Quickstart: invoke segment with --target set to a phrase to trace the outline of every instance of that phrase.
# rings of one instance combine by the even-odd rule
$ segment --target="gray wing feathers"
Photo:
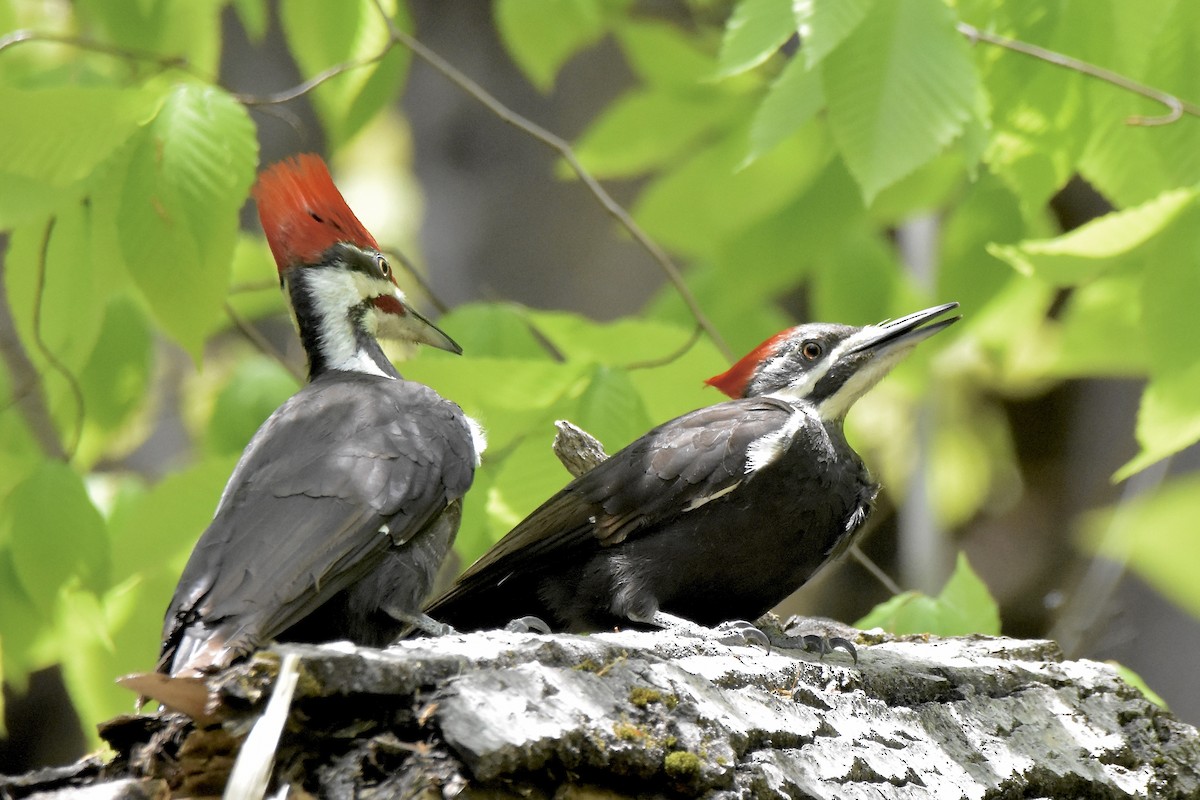
[[[252,440],[224,492],[214,520],[202,536],[184,572],[164,624],[164,656],[177,638],[182,639],[177,665],[193,640],[213,633],[224,619],[238,618],[238,627],[216,634],[213,644],[232,648],[237,638],[256,643],[278,634],[376,566],[388,548],[407,541],[471,486],[474,458],[470,431],[459,409],[422,384],[368,378],[361,380],[316,381],[304,387],[267,420]]]

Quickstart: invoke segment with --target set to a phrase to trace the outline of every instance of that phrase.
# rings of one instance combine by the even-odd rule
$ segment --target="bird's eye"
[[[809,361],[814,361],[821,357],[823,350],[822,346],[817,341],[808,341],[803,343],[801,350],[803,357]]]
[[[382,256],[377,256],[377,265],[381,274],[385,278],[390,277],[391,269],[387,260]]]

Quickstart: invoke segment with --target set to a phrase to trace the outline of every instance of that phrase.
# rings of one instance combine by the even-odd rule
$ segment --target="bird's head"
[[[956,316],[932,322],[936,318],[959,305],[952,302],[913,313],[902,318],[861,327],[836,324],[814,323],[796,326],[769,338],[725,372],[705,381],[734,399],[770,395],[810,406],[823,420],[841,420],[855,402],[883,377],[917,344],[960,319]]]
[[[335,347],[340,336],[348,347],[359,333],[424,344],[460,354],[462,349],[449,337],[412,308],[396,282],[389,260],[382,254],[376,240],[357,219],[334,184],[327,167],[319,155],[305,154],[273,164],[260,175],[254,191],[259,217],[278,268],[281,284],[289,289],[303,337],[306,323],[319,329],[313,332],[322,346]],[[337,355],[328,354],[331,361],[337,364]]]

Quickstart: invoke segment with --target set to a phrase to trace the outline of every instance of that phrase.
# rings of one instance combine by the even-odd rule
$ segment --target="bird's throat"
[[[398,379],[398,374],[366,324],[368,302],[362,299],[351,281],[335,270],[297,269],[296,274],[285,282],[302,343],[308,359],[310,381],[331,370],[362,373]]]

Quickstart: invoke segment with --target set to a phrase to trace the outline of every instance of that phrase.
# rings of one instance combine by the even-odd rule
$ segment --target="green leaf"
[[[1000,622],[998,608],[987,589],[970,566],[965,555],[960,551],[954,572],[936,599],[914,592],[902,593],[879,605],[854,625],[859,628],[868,629],[878,627],[898,635],[928,633],[940,636],[952,636],[972,634],[1000,635]]]
[[[726,24],[718,62],[717,77],[728,77],[748,70],[764,62],[780,48],[797,30],[790,0],[739,0]]]
[[[1143,392],[1137,416],[1136,437],[1141,448],[1139,453],[1116,472],[1113,477],[1114,481],[1121,481],[1165,458],[1200,440],[1200,404],[1196,403],[1200,395],[1200,362],[1193,361],[1178,370],[1151,380]]]
[[[1129,301],[1141,292],[1142,276],[1117,273],[1074,287],[1058,320],[1058,337],[1053,342],[1050,372],[1057,377],[1084,377],[1101,376],[1132,377],[1144,375],[1148,368],[1146,343],[1141,324],[1141,309],[1138,303]]]
[[[535,329],[571,362],[599,363],[617,366],[628,366],[640,362],[657,360],[673,352],[688,338],[690,332],[675,325],[629,317],[602,323],[591,320],[574,313],[551,311],[530,311],[527,315]]]
[[[1105,83],[1092,81],[1087,86],[1087,101],[1091,116],[1087,145],[1078,167],[1088,180],[1120,207],[1147,201],[1167,188],[1190,186],[1200,181],[1200,122],[1187,116],[1163,126],[1127,125],[1127,118],[1163,116],[1169,110],[1162,105]],[[1200,18],[1193,3],[1173,2],[1151,14],[1139,14],[1136,6],[1117,12],[1112,20],[1107,13],[1083,15],[1078,24],[1104,27],[1104,35],[1091,34],[1097,53],[1083,55],[1108,67],[1114,59],[1117,71],[1125,74],[1145,62],[1143,70],[1133,75],[1148,85],[1187,100],[1200,96],[1200,55],[1193,44],[1200,35]],[[1129,26],[1129,16],[1140,16],[1143,25]],[[1115,9],[1122,4],[1113,3],[1105,5]]]
[[[345,64],[362,63],[323,82],[312,91],[314,105],[335,148],[343,145],[396,96],[407,71],[410,56],[405,48],[389,45],[389,34],[372,0],[352,0],[332,4],[321,0],[284,0],[278,8],[289,49],[306,77],[312,77],[327,69]],[[397,7],[397,0],[384,0],[384,9],[401,29],[411,30],[412,24],[403,6]],[[390,46],[388,53],[379,61],[364,63],[379,56]]]
[[[58,382],[62,378],[44,362],[39,342],[71,370],[77,370],[85,362],[96,340],[103,316],[108,287],[98,283],[88,247],[91,215],[84,205],[76,203],[62,209],[53,223],[43,263],[42,252],[48,224],[45,219],[13,231],[4,277],[14,324],[29,356]],[[56,392],[63,387],[56,384],[50,388]]]
[[[261,42],[266,34],[269,18],[266,0],[232,0],[231,5],[235,10],[250,41],[256,43]]]
[[[1023,274],[1036,276],[1051,283],[1065,285],[1083,281],[1111,268],[1115,259],[1127,255],[1152,239],[1176,220],[1182,212],[1194,206],[1197,195],[1195,189],[1177,189],[1164,192],[1154,199],[1134,208],[1110,213],[1056,238],[1023,242],[1017,245],[997,245],[988,248],[989,252],[1008,263]]]
[[[105,86],[66,86],[29,91],[0,86],[0,105],[11,120],[20,120],[21,124],[0,124],[0,171],[54,187],[64,187],[86,178],[109,156],[123,144],[131,140],[141,126],[153,118],[163,98],[159,89],[121,89]],[[6,185],[6,194],[21,188]]]
[[[1122,680],[1139,690],[1146,699],[1164,709],[1169,710],[1168,706],[1161,696],[1151,689],[1142,677],[1132,669],[1117,662],[1109,660],[1105,662],[1114,668]]]
[[[745,98],[708,90],[685,93],[652,89],[631,91],[609,105],[589,127],[575,147],[577,157],[594,176],[605,178],[634,176],[669,163],[688,153],[697,141],[749,113]]]
[[[221,90],[198,84],[179,84],[172,90],[160,113],[141,138],[131,160],[117,217],[118,233],[123,256],[133,278],[162,328],[197,358],[205,340],[222,318],[231,260],[238,231],[238,213],[253,180],[257,149],[253,126],[243,107]]]
[[[570,482],[571,476],[553,454],[552,447],[555,431],[552,424],[548,423],[530,432],[514,449],[494,474],[494,479],[487,496],[487,511],[490,540],[496,541],[542,503]]]
[[[875,0],[795,0],[795,21],[801,37],[801,51],[808,66],[811,70],[839,46],[862,22],[875,4]]]
[[[1113,507],[1084,515],[1079,530],[1079,542],[1086,551],[1123,563],[1128,559],[1129,566],[1141,577],[1165,596],[1193,615],[1200,615],[1200,588],[1195,579],[1195,565],[1200,562],[1200,537],[1195,536],[1195,520],[1200,518],[1200,477],[1192,474],[1165,483],[1156,489]]]
[[[628,372],[623,369],[598,365],[594,371],[590,382],[579,398],[575,414],[571,420],[601,441],[609,452],[614,452],[643,434],[653,426],[639,393]]]
[[[25,592],[43,614],[50,616],[57,601],[59,589],[76,578],[93,591],[102,591],[108,584],[109,562],[109,543],[105,522],[91,501],[79,476],[66,466],[52,462],[46,462],[17,487],[4,503],[3,513],[17,578]]]
[[[224,3],[220,0],[192,0],[183,4],[166,0],[79,0],[74,4],[85,29],[95,26],[102,29],[110,43],[139,52],[151,52],[184,57],[188,65],[201,73],[215,73],[220,52],[220,16]]]
[[[496,26],[507,50],[533,84],[544,93],[553,87],[555,77],[564,63],[576,53],[599,40],[605,31],[604,15],[597,0],[498,0],[493,6]]]
[[[646,230],[663,244],[689,256],[708,257],[724,242],[782,207],[806,189],[828,162],[832,149],[825,126],[813,123],[745,168],[737,169],[744,159],[748,130],[744,125],[714,145],[698,152],[687,162],[655,182],[642,193],[635,208],[635,215]]]
[[[823,71],[830,123],[837,144],[868,202],[883,189],[934,157],[963,133],[968,122],[979,113],[981,85],[966,41],[956,32],[952,13],[941,0],[893,0],[877,5],[842,45],[825,59]]]
[[[628,24],[618,27],[615,32],[629,65],[646,86],[664,88],[668,87],[687,90],[710,78],[715,68],[715,60],[691,38],[686,35],[676,26],[667,23],[639,21],[634,24]]]
[[[239,361],[230,380],[217,397],[214,409],[207,430],[206,447],[210,453],[238,456],[262,423],[299,388],[295,377],[276,360],[263,355],[257,355]]]
[[[211,521],[222,491],[236,463],[237,456],[209,458],[172,473],[147,490],[126,494],[115,506],[109,524],[112,543],[113,584],[119,584],[138,576],[152,576],[161,572],[169,577],[173,586],[193,546]],[[158,607],[159,621],[170,595],[170,586]]]
[[[792,58],[775,81],[755,113],[751,127],[749,152],[743,166],[752,162],[807,124],[825,103],[819,71],[808,69],[804,59]]]
[[[404,365],[404,377],[425,383],[461,406],[465,412],[479,421],[487,431],[489,445],[485,458],[490,459],[500,454],[531,430],[552,429],[552,407],[581,390],[590,365],[578,362],[558,363],[548,360],[511,359],[460,357],[432,358],[423,356]]]
[[[79,374],[80,388],[83,394],[88,423],[104,430],[114,430],[145,402],[153,364],[152,338],[145,315],[127,296],[120,296],[111,300],[104,312],[104,320],[91,355]]]
[[[541,360],[550,359],[551,355],[545,344],[539,341],[526,317],[526,312],[518,306],[500,303],[471,303],[457,307],[438,320],[438,325],[458,342],[467,356],[473,358],[512,358]]]

